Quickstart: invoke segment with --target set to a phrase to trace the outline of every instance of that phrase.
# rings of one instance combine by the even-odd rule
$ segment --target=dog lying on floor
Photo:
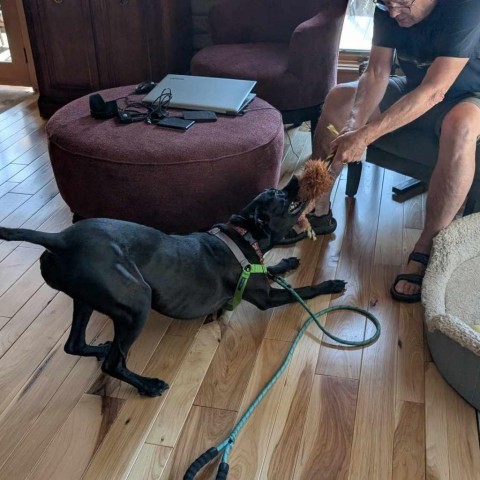
[[[106,219],[88,219],[79,222],[59,233],[47,233],[23,229],[0,228],[0,239],[11,241],[25,241],[46,247],[40,259],[42,275],[48,285],[69,295],[74,301],[72,328],[64,349],[67,353],[104,359],[102,371],[132,385],[143,395],[158,396],[169,386],[159,379],[140,376],[126,368],[127,353],[143,328],[151,308],[165,315],[179,319],[192,319],[218,311],[233,297],[242,269],[230,247],[217,236],[207,232],[184,235],[168,235],[152,228],[129,222]],[[269,189],[260,194],[237,215],[232,216],[229,223],[218,226],[238,247],[251,265],[260,263],[262,254],[271,249],[295,224],[308,203],[297,199],[299,188],[298,178],[294,177],[283,190]],[[244,299],[263,310],[287,304],[295,301],[288,291],[271,288],[266,275],[251,276],[243,294]],[[113,319],[115,333],[113,341],[97,346],[87,345],[85,341],[85,329],[94,309]],[[334,280],[295,290],[305,300],[321,294],[337,293],[344,290],[346,282]],[[270,275],[280,275],[299,266],[298,258],[290,258],[266,269]]]

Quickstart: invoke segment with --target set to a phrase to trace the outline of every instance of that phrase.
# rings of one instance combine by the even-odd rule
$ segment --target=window
[[[370,51],[373,32],[373,17],[375,5],[372,0],[350,0],[346,14],[340,44],[340,52],[366,52]]]
[[[12,61],[11,55],[8,43],[8,40],[5,28],[2,9],[1,8],[1,1],[0,3],[0,62],[7,62],[11,63]]]

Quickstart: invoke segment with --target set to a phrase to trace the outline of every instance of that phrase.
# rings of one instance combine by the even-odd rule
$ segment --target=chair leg
[[[350,197],[354,197],[358,190],[361,175],[362,171],[362,162],[356,163],[349,163],[348,167],[346,189],[346,195]]]

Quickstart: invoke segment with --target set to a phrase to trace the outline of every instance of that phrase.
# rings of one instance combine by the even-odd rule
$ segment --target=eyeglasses
[[[383,11],[388,12],[389,12],[394,9],[406,9],[410,12],[416,0],[413,0],[412,2],[405,4],[406,3],[387,4],[379,0],[373,0],[373,2],[376,6],[378,8]]]

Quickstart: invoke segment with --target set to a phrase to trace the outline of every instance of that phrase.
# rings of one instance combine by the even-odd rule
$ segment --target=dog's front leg
[[[95,356],[99,360],[105,358],[110,348],[111,342],[107,342],[103,344],[96,346],[86,344],[85,335],[87,324],[93,312],[93,308],[86,304],[78,300],[74,299],[73,317],[71,331],[64,348],[65,352],[72,355],[89,356]]]
[[[311,299],[319,295],[324,294],[338,293],[342,292],[345,288],[346,283],[341,280],[329,280],[313,286],[302,287],[294,289],[297,294],[303,299],[306,300]],[[269,291],[268,296],[263,296],[260,298],[252,299],[248,298],[247,300],[263,310],[280,306],[295,302],[296,301],[292,294],[287,290],[270,288]]]
[[[288,272],[297,269],[301,263],[297,257],[288,257],[290,258],[285,258],[281,260],[278,264],[271,266],[267,267],[268,273],[275,276],[284,274]]]

